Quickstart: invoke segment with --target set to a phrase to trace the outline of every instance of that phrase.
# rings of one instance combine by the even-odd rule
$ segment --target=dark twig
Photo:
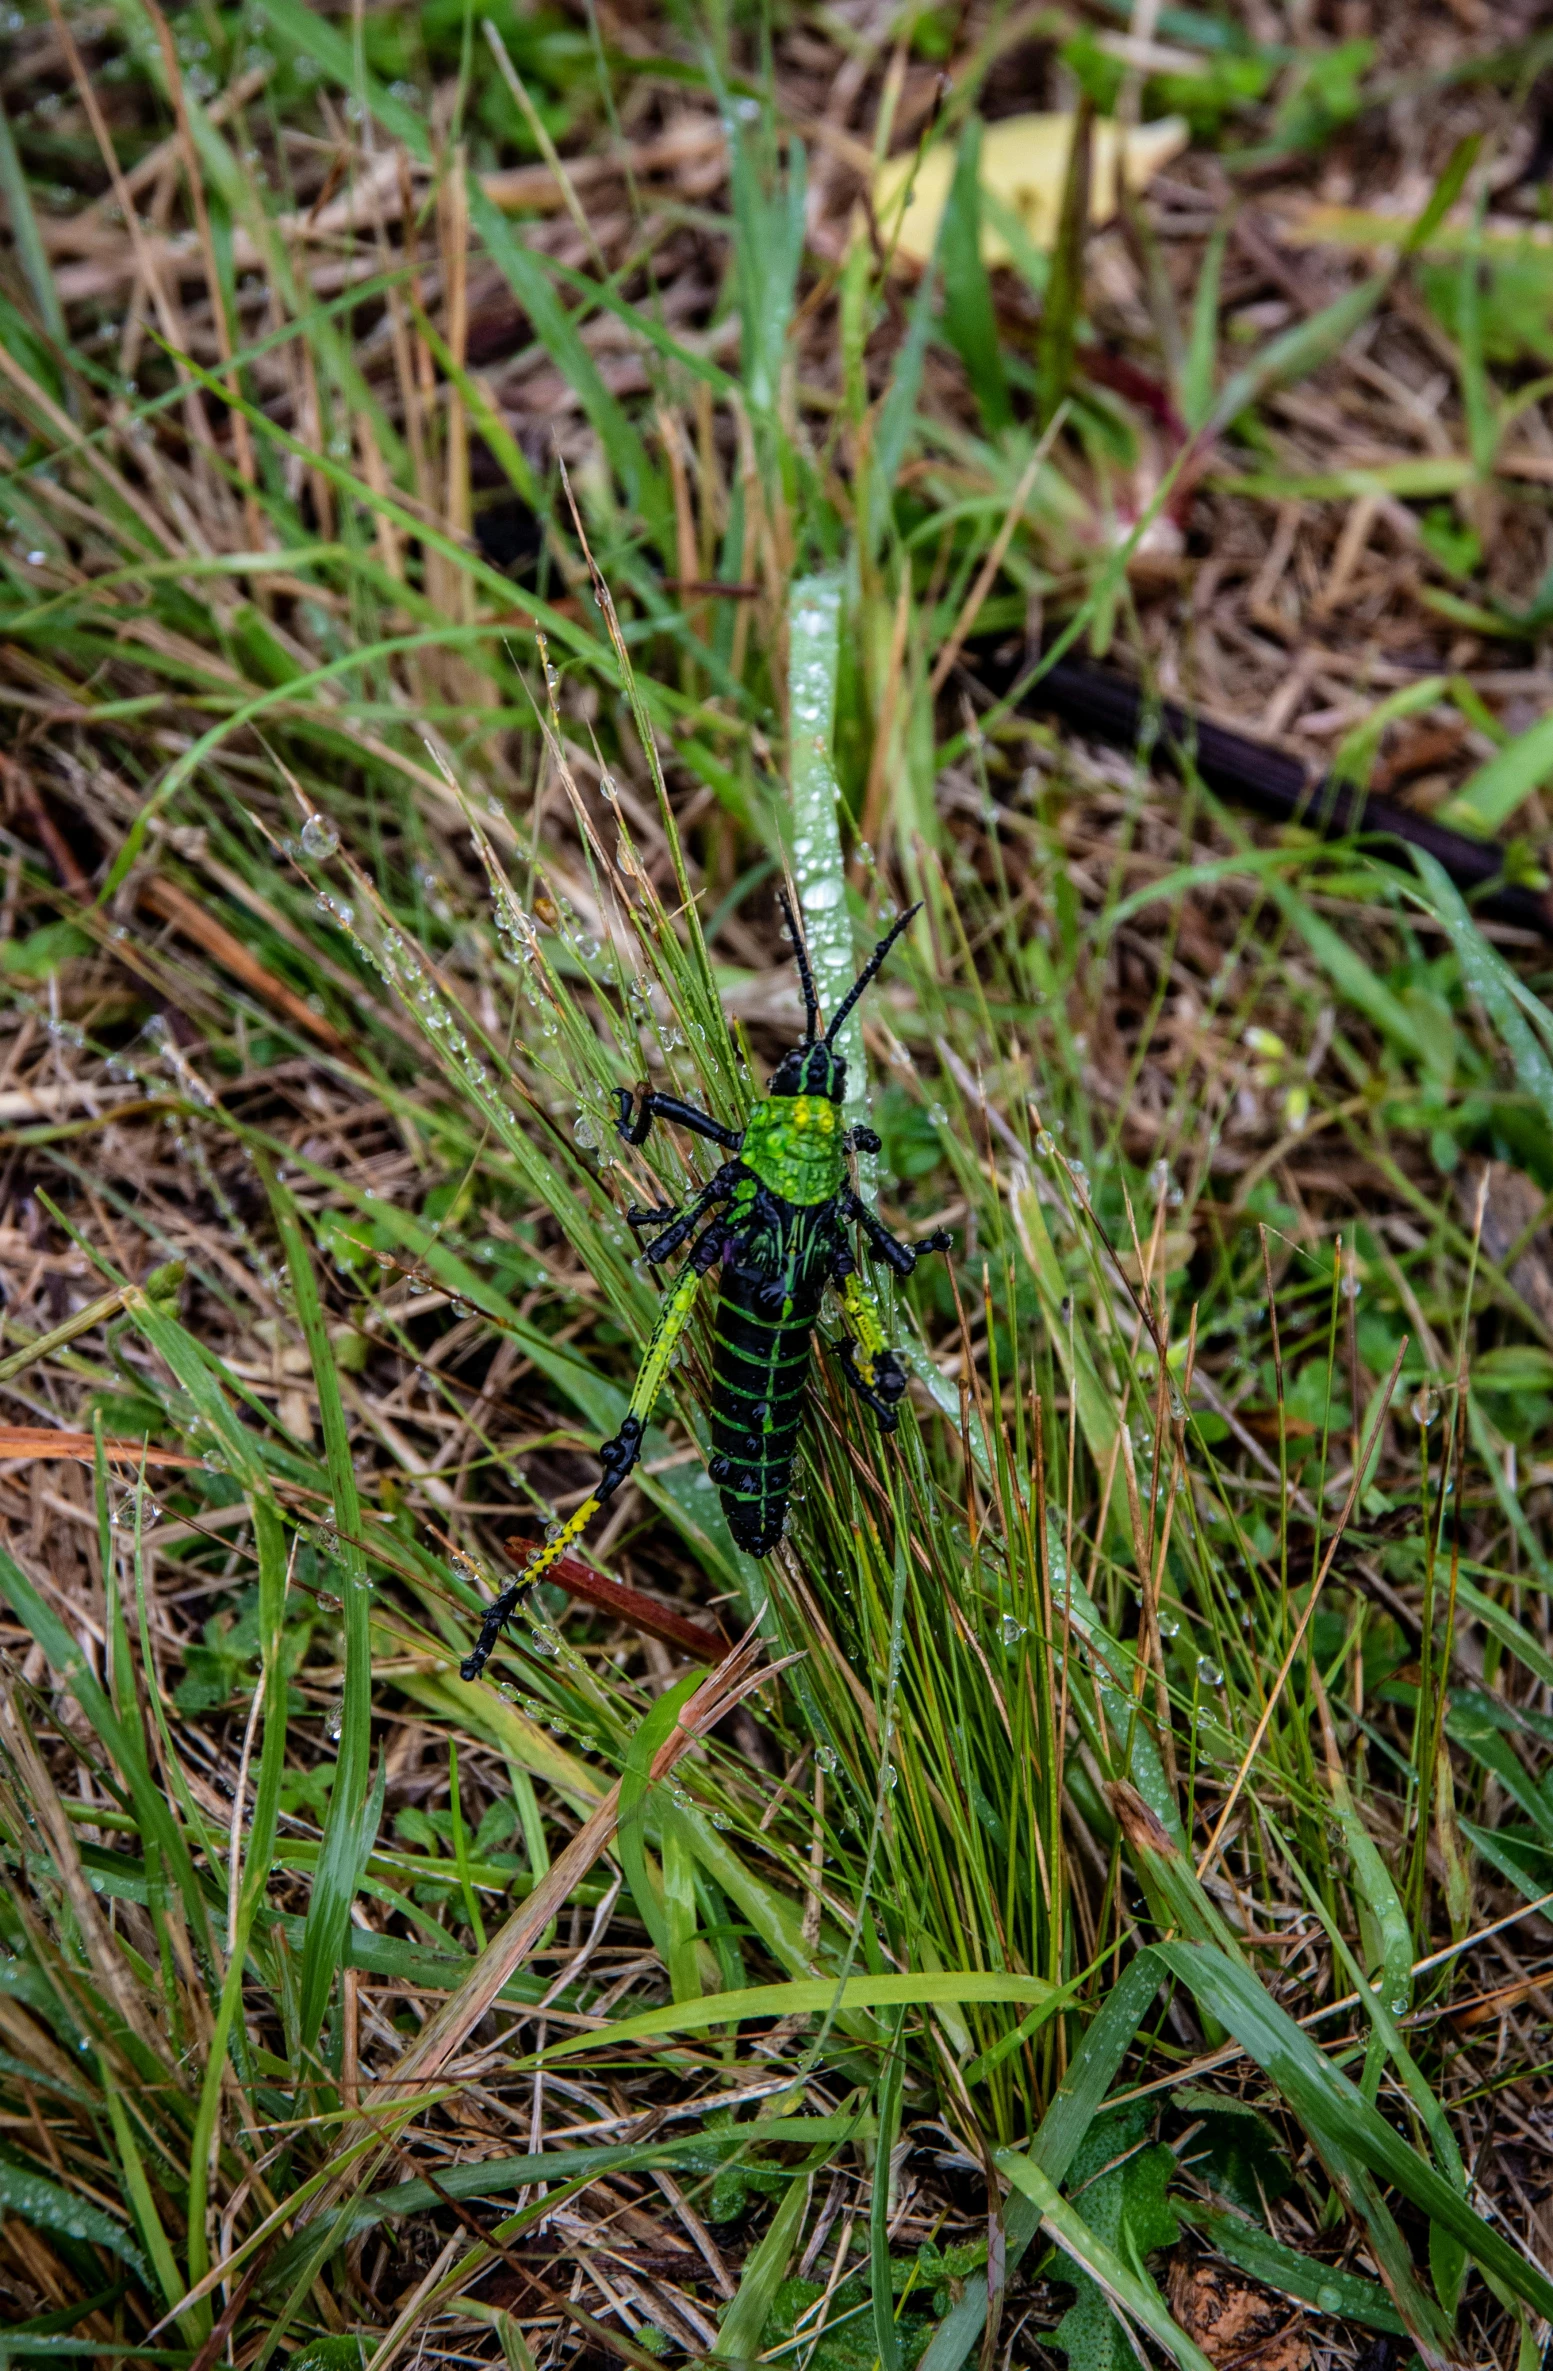
[[[1352,838],[1422,850],[1434,857],[1459,888],[1477,895],[1475,912],[1553,937],[1553,895],[1504,881],[1504,849],[1495,841],[1469,837],[1330,775],[1313,776],[1299,759],[1202,719],[1172,701],[1152,701],[1134,681],[1113,670],[1065,655],[1017,698],[1020,709],[1054,714],[1077,732],[1121,748],[1136,749],[1145,739],[1153,765],[1184,777],[1196,777],[1217,797],[1275,819],[1297,821],[1326,838]],[[977,662],[981,682],[1001,698],[1008,695],[1026,670],[1022,654],[1011,661],[983,650]]]

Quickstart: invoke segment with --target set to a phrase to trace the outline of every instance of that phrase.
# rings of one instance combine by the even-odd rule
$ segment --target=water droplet
[[[1316,2301],[1319,2310],[1327,2314],[1337,2314],[1342,2310],[1343,2296],[1341,2289],[1334,2282],[1322,2282],[1317,2286]]]
[[[343,1712],[341,1707],[336,1706],[329,1712],[324,1725],[324,1731],[327,1738],[334,1742],[339,1742],[343,1728]]]
[[[1162,1639],[1171,1640],[1178,1635],[1181,1627],[1179,1618],[1173,1615],[1161,1614],[1158,1618],[1158,1629]]]
[[[602,1141],[597,1124],[590,1114],[584,1111],[575,1120],[572,1131],[575,1142],[585,1151],[598,1149]]]
[[[1197,1677],[1200,1685],[1206,1688],[1219,1689],[1224,1685],[1224,1676],[1220,1667],[1207,1656],[1199,1656],[1197,1664]]]
[[[1014,1646],[1025,1633],[1025,1626],[1011,1614],[1005,1614],[1001,1623],[1001,1635],[1003,1643],[1008,1646]]]
[[[1042,1159],[1050,1159],[1056,1152],[1056,1140],[1050,1131],[1043,1128],[1037,1134],[1034,1144],[1035,1153]]]
[[[1065,1160],[1065,1165],[1075,1185],[1082,1191],[1088,1186],[1088,1173],[1085,1164],[1075,1157],[1070,1157]]]
[[[1430,1387],[1422,1387],[1415,1393],[1410,1403],[1410,1411],[1415,1422],[1422,1428],[1428,1428],[1435,1420],[1439,1412],[1437,1395]]]
[[[309,856],[320,861],[329,859],[337,852],[340,842],[339,830],[327,816],[316,812],[306,819],[299,834],[301,850]]]
[[[834,1748],[828,1745],[823,1745],[817,1748],[815,1757],[818,1767],[828,1775],[834,1774],[838,1766],[838,1757]]]

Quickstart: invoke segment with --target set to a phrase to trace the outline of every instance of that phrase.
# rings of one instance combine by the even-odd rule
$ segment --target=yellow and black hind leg
[[[898,1406],[907,1388],[907,1374],[899,1353],[886,1343],[877,1303],[853,1268],[838,1264],[844,1334],[837,1353],[849,1384],[877,1416],[881,1430],[891,1434],[898,1427]]]
[[[575,1545],[600,1509],[628,1477],[640,1457],[646,1427],[672,1357],[689,1323],[703,1269],[693,1263],[682,1272],[664,1299],[619,1432],[600,1446],[602,1473],[597,1487],[543,1545],[522,1573],[486,1610],[477,1644],[461,1666],[461,1676],[469,1682],[479,1677],[503,1630],[528,1591]]]

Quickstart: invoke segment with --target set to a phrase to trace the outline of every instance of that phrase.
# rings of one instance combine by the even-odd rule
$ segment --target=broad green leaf
[[[745,2261],[738,2290],[720,2324],[716,2354],[718,2361],[734,2363],[753,2362],[758,2356],[771,2306],[802,2231],[812,2183],[808,2177],[794,2182],[780,2204],[767,2231]]]
[[[1261,2284],[1341,2320],[1402,2336],[1406,2327],[1381,2285],[1299,2253],[1245,2215],[1178,2201],[1183,2221],[1203,2236],[1214,2249]]]
[[[1152,1947],[1160,1963],[1189,1986],[1198,2002],[1226,2028],[1278,2087],[1321,2155],[1332,2177],[1342,2182],[1369,2227],[1371,2243],[1400,2303],[1408,2285],[1414,2291],[1406,2318],[1416,2342],[1446,2363],[1454,2349],[1436,2308],[1418,2289],[1375,2182],[1392,2185],[1428,2218],[1462,2241],[1472,2259],[1545,2318],[1553,2318],[1553,2282],[1472,2209],[1447,2179],[1399,2135],[1248,1971],[1205,1946],[1175,1941]]]
[[[1051,2239],[1109,2302],[1114,2312],[1128,2316],[1173,2358],[1183,2371],[1212,2371],[1208,2359],[1172,2318],[1151,2279],[1121,2258],[1087,2223],[1030,2156],[1002,2149],[994,2158],[999,2170],[1031,2201]]]
[[[1146,2277],[1145,2258],[1153,2251],[1175,2245],[1180,2225],[1165,2193],[1177,2169],[1173,2151],[1161,2145],[1138,2147],[1153,2120],[1152,2103],[1140,2101],[1111,2109],[1096,2119],[1073,2161],[1069,2185],[1089,2230],[1140,2277]],[[1053,2342],[1065,2351],[1071,2371],[1132,2371],[1132,2345],[1095,2278],[1075,2269],[1076,2298],[1052,2334]]]
[[[101,2209],[70,2190],[0,2155],[0,2213],[10,2214],[31,2228],[62,2238],[99,2246],[129,2264],[144,2277],[149,2277],[144,2257],[121,2225]],[[0,2353],[7,2341],[0,2335]]]
[[[1131,1961],[1104,1997],[1031,2144],[1030,2155],[1049,2182],[1060,2186],[1159,1988],[1162,1972],[1147,1950]],[[985,2327],[988,2305],[985,2285],[971,2285],[942,2321],[917,2371],[959,2371]],[[1040,2226],[1039,2206],[1017,2186],[1006,2202],[1003,2215],[1006,2275],[1012,2275]]]

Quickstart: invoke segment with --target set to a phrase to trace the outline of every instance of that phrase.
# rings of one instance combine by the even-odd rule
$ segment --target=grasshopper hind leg
[[[596,1487],[536,1553],[525,1570],[486,1610],[477,1644],[459,1668],[465,1681],[478,1679],[504,1628],[530,1589],[569,1552],[602,1507],[627,1478],[640,1457],[647,1424],[674,1351],[689,1321],[700,1276],[693,1260],[665,1296],[619,1432],[602,1444],[599,1454],[602,1471]]]

